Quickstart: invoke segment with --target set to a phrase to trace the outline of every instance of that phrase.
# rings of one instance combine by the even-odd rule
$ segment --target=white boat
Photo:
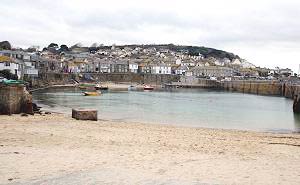
[[[145,85],[144,88],[144,90],[153,90],[155,88],[149,85]]]

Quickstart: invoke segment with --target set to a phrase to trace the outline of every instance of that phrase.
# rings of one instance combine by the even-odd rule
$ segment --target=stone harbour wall
[[[294,98],[296,94],[297,95],[299,96],[300,94],[300,85],[286,84],[284,84],[284,96],[288,98]]]
[[[112,73],[102,74],[95,73],[91,74],[87,74],[92,76],[92,78],[98,81],[103,81],[122,82],[127,82],[143,84],[143,83],[155,84],[160,85],[166,83],[176,82],[180,80],[180,78],[178,75],[158,74],[146,74],[126,73]]]
[[[31,87],[40,87],[52,85],[61,85],[71,83],[75,81],[82,82],[87,82],[89,81],[94,82],[96,81],[101,82],[105,82],[109,81],[118,83],[119,82],[127,82],[144,84],[155,84],[160,85],[166,83],[176,82],[180,80],[180,78],[178,75],[156,74],[147,74],[125,73],[91,73],[79,74],[57,73],[41,73],[38,77],[30,78],[25,76],[24,79],[29,82]]]
[[[221,82],[220,85],[221,89],[223,89],[227,91],[231,91],[254,94],[263,95],[282,96],[284,95],[284,85],[276,81],[247,81],[237,80],[239,81],[235,81]]]
[[[74,81],[81,82],[108,82],[108,81],[117,83],[130,82],[128,83],[150,84],[154,84],[158,85],[169,84],[173,82],[173,84],[182,85],[182,87],[189,86],[197,88],[214,88],[228,91],[246,93],[256,94],[260,95],[283,96],[289,98],[293,98],[295,94],[300,94],[300,86],[281,82],[277,81],[247,80],[237,80],[220,82],[213,80],[204,79],[200,79],[195,77],[188,77],[176,75],[154,74],[147,74],[125,73],[91,73],[79,74],[57,73],[42,73],[36,78],[29,78],[25,79],[31,84],[31,87],[35,88],[54,85],[62,85],[67,84],[74,83]]]

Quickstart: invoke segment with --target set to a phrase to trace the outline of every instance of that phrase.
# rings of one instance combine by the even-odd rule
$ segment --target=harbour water
[[[70,114],[72,108],[90,108],[98,110],[99,119],[128,122],[136,122],[160,124],[170,124],[182,126],[232,129],[261,131],[282,132],[300,132],[300,117],[293,114],[292,107],[293,101],[282,97],[260,96],[256,95],[199,89],[175,89],[159,91],[109,91],[104,93],[100,96],[83,96],[80,89],[71,89],[50,89],[46,91],[37,91],[33,95],[34,100],[39,104],[54,111],[66,113]]]

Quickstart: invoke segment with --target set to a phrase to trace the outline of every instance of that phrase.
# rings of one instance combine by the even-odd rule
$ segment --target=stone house
[[[138,73],[141,73],[146,74],[151,73],[151,66],[146,63],[140,63],[138,66]]]
[[[204,66],[202,67],[194,67],[191,71],[193,74],[193,76],[197,76],[197,77],[201,76],[218,77],[225,77],[232,76],[234,72],[234,70],[232,68],[216,66]]]
[[[50,72],[58,73],[63,72],[63,67],[64,62],[63,61],[55,60],[57,59],[44,58],[40,58],[38,62],[37,60],[37,65],[38,71],[43,73]]]
[[[122,60],[111,63],[110,68],[110,72],[113,73],[125,73],[129,72],[129,68],[128,61],[123,60],[121,61]]]
[[[175,70],[175,74],[180,75],[185,75],[188,70],[189,72],[189,67],[187,66],[180,66]]]

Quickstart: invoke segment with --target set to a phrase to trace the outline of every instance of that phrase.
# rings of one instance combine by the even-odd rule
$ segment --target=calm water
[[[193,89],[177,89],[173,90],[156,92],[132,91],[109,91],[99,96],[83,96],[80,90],[72,89],[51,89],[51,90],[36,92],[33,94],[35,102],[48,106],[53,110],[70,114],[72,108],[92,108],[98,110],[99,119],[115,120],[116,121],[120,120],[128,122],[135,122],[167,124],[173,124],[182,126],[203,127],[233,129],[284,132],[300,132],[300,117],[295,116],[292,111],[292,100],[279,97],[260,96],[247,94],[212,91]]]

